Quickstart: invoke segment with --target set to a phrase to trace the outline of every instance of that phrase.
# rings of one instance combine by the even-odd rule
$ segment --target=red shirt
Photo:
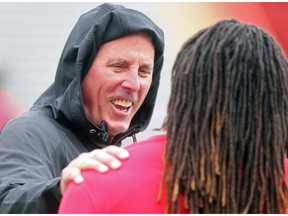
[[[122,166],[116,170],[111,170],[105,173],[99,173],[91,170],[83,172],[84,182],[77,185],[71,182],[62,199],[59,209],[59,213],[109,213],[111,214],[116,213],[120,214],[135,213],[164,213],[165,205],[165,189],[163,192],[161,201],[157,203],[157,198],[160,186],[163,169],[163,159],[166,140],[166,135],[158,135],[144,141],[128,146],[127,149],[130,154],[130,158],[122,162]],[[288,179],[288,161],[286,158],[285,163],[286,179]]]
[[[160,186],[163,168],[162,157],[164,150],[166,139],[166,135],[157,135],[145,141],[134,144],[126,147],[130,154],[130,158],[122,162],[122,166],[116,170],[111,170],[105,173],[100,173],[93,171],[83,171],[84,182],[76,186],[72,181],[70,184],[62,199],[59,209],[59,213],[112,213],[164,213],[165,204],[163,200],[159,203],[157,202],[157,198]]]

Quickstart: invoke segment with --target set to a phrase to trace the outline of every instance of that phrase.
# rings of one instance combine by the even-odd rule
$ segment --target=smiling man
[[[118,158],[124,158],[129,156],[127,151],[118,147],[123,139],[146,129],[152,115],[158,89],[161,69],[163,64],[164,38],[163,32],[155,23],[142,13],[116,4],[103,4],[82,15],[73,29],[66,43],[59,62],[54,83],[41,95],[28,112],[7,123],[1,132],[0,141],[0,213],[56,213],[62,196],[65,192],[68,183],[71,179],[80,184],[83,180],[80,172],[84,169],[93,169],[104,172],[111,168],[118,168],[121,164]]]
[[[152,82],[154,59],[154,50],[153,43],[148,34],[142,33],[135,33],[106,43],[101,46],[97,55],[82,83],[82,89],[84,105],[85,110],[88,116],[95,124],[99,125],[103,119],[108,123],[108,129],[111,136],[114,136],[127,130],[133,117],[142,104],[147,94]],[[96,80],[97,85],[94,84]]]

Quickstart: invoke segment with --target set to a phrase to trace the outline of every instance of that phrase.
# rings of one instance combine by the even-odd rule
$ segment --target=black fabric
[[[59,62],[54,82],[39,98],[34,104],[30,111],[8,122],[1,132],[0,139],[0,213],[56,213],[58,208],[61,197],[58,186],[62,169],[81,153],[104,147],[110,144],[120,145],[122,139],[142,131],[148,126],[155,103],[163,61],[164,39],[162,30],[158,27],[146,16],[134,10],[128,9],[120,5],[112,4],[103,4],[81,16],[72,31],[66,43]],[[152,86],[143,104],[132,120],[130,127],[126,132],[113,138],[111,143],[107,142],[104,126],[96,126],[85,116],[80,85],[98,51],[101,44],[140,30],[148,30],[152,35],[156,53],[155,58]],[[96,133],[90,133],[93,128]]]

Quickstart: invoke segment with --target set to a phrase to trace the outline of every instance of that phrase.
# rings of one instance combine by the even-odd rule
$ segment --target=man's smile
[[[114,106],[118,109],[122,111],[124,111],[128,112],[128,111],[133,104],[133,102],[128,100],[122,100],[116,99],[111,101]]]

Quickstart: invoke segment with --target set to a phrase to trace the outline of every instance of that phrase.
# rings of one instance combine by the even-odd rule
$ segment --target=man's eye
[[[118,68],[122,68],[123,66],[124,65],[116,64],[114,65],[113,66],[113,67]]]
[[[147,77],[151,75],[151,71],[149,70],[139,70],[140,75],[144,77]]]
[[[117,71],[123,70],[125,68],[124,65],[120,64],[115,64],[110,66],[112,67],[112,68]]]

